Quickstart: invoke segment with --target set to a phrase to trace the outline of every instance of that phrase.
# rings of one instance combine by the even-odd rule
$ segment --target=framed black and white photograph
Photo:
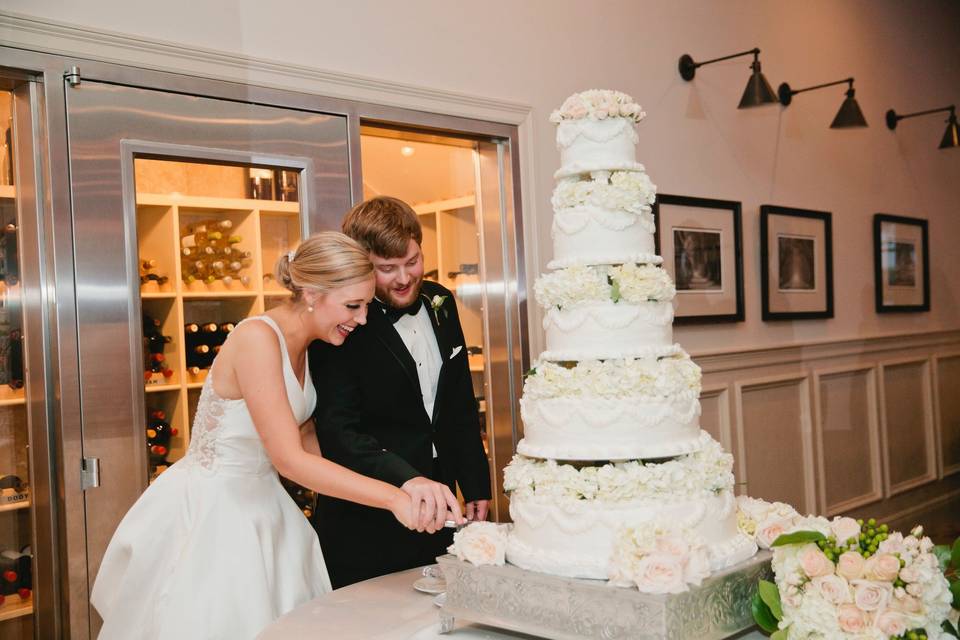
[[[930,311],[930,299],[928,239],[928,222],[923,219],[877,213],[874,217],[874,258],[876,311],[880,313],[897,312],[915,312]]]
[[[656,226],[656,252],[664,258],[663,266],[674,281],[677,290],[675,324],[689,323],[737,322],[744,320],[741,212],[741,202],[683,196],[659,194],[653,208]]]
[[[762,320],[784,320],[830,318],[834,316],[833,293],[832,231],[831,213],[771,205],[762,205],[760,215]]]

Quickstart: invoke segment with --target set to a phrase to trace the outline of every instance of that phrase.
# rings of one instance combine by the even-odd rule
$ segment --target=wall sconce
[[[889,129],[894,130],[899,120],[919,116],[945,111],[949,111],[950,114],[947,120],[947,127],[938,149],[955,148],[960,146],[960,131],[958,131],[958,123],[954,104],[947,107],[934,109],[903,115],[899,115],[892,109],[888,110],[886,114],[886,122]]]
[[[866,127],[867,123],[855,98],[855,92],[853,87],[854,77],[842,80],[813,86],[797,90],[792,90],[788,83],[782,83],[778,89],[779,102],[785,107],[791,104],[793,96],[799,93],[847,83],[848,87],[845,98],[830,127],[835,129],[846,128]]]
[[[759,58],[760,48],[755,48],[748,51],[722,57],[702,62],[695,62],[689,54],[684,54],[680,57],[678,67],[681,76],[685,81],[690,81],[695,77],[696,69],[702,66],[721,61],[752,54],[754,59],[751,65],[752,72],[739,104],[738,108],[746,108],[775,103],[777,99],[770,85],[762,73]]]

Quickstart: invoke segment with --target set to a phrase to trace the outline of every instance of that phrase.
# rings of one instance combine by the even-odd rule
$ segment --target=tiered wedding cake
[[[535,285],[537,300],[545,309],[546,350],[526,379],[521,404],[525,436],[504,475],[514,524],[507,543],[506,560],[522,568],[569,577],[598,578],[640,584],[637,574],[660,569],[640,566],[642,558],[664,548],[685,565],[686,583],[698,583],[706,574],[750,558],[757,550],[753,541],[738,532],[731,456],[699,426],[700,369],[672,339],[674,286],[654,250],[652,205],[656,189],[636,159],[637,136],[634,127],[645,115],[628,95],[611,91],[589,91],[571,96],[553,116],[562,165],[555,175],[552,272],[541,276]]]

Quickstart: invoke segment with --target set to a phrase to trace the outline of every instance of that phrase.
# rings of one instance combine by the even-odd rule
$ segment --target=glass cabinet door
[[[33,549],[29,427],[27,418],[24,358],[24,322],[20,260],[20,234],[15,182],[13,134],[13,104],[11,91],[0,91],[0,638],[19,639],[33,638]]]
[[[289,297],[289,292],[277,283],[273,274],[275,263],[285,253],[296,248],[304,235],[305,221],[301,218],[298,183],[301,172],[283,168],[135,158],[136,220],[144,379],[144,427],[147,481],[151,481],[185,453],[198,400],[211,363],[231,331],[243,318],[259,314]]]

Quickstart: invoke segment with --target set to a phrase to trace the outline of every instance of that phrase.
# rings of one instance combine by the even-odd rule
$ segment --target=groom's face
[[[404,256],[397,258],[384,258],[375,254],[371,253],[370,258],[374,265],[376,278],[376,294],[377,298],[391,307],[398,308],[409,306],[420,293],[423,278],[424,268],[423,255],[420,247],[412,237],[408,243],[408,249]]]

